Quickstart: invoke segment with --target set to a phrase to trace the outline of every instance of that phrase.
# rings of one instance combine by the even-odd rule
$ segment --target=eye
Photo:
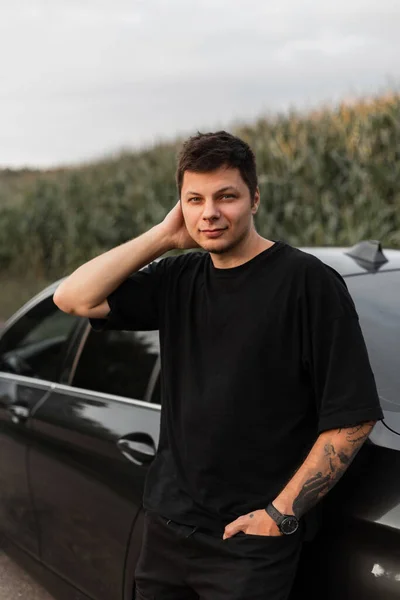
[[[200,198],[198,197],[192,197],[188,199],[188,202],[196,202],[200,200]]]
[[[231,199],[237,197],[233,194],[225,194],[221,197],[224,198],[226,198]]]

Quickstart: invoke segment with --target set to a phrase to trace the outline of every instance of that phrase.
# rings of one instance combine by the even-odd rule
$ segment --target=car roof
[[[314,255],[327,264],[339,272],[343,277],[394,270],[400,270],[400,250],[382,248],[382,245],[371,240],[368,240],[351,247],[300,247],[299,249]]]

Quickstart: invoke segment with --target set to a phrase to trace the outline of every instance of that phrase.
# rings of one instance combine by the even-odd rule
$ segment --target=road
[[[23,570],[0,549],[0,600],[16,600],[21,599],[28,600],[54,600],[54,597],[50,595],[40,586]]]

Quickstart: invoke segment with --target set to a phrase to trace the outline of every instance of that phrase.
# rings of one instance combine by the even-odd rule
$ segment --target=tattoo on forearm
[[[337,431],[340,433],[344,429],[346,430],[346,440],[350,443],[356,445],[365,440],[368,436],[370,432],[371,426],[369,423],[365,423],[352,427],[346,428],[341,428]]]
[[[338,455],[339,458],[341,463],[345,465],[348,465],[350,461],[350,459],[348,455],[347,455],[343,452],[339,452]]]
[[[331,456],[336,454],[334,447],[332,444],[327,444],[324,446],[325,456],[329,457],[330,470],[335,471],[335,466],[333,461],[332,460]]]
[[[374,422],[367,422],[354,427],[344,428],[339,428],[338,433],[346,431],[346,440],[350,446],[345,449],[336,450],[332,442],[324,445],[324,455],[327,461],[325,470],[318,472],[305,481],[301,490],[297,497],[293,503],[293,511],[296,516],[300,517],[318,502],[337,482],[343,475],[370,433],[372,426]]]

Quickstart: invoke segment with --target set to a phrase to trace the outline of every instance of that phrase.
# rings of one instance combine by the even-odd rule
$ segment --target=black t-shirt
[[[208,252],[196,251],[155,261],[123,282],[108,298],[111,310],[107,320],[91,319],[94,329],[160,330],[162,398],[160,436],[156,457],[148,470],[143,501],[145,508],[185,524],[196,525],[222,532],[226,524],[244,514],[264,507],[277,496],[303,461],[321,431],[383,418],[374,378],[354,304],[343,278],[333,269],[312,255],[276,239],[275,244],[242,265],[226,269],[215,268]]]

